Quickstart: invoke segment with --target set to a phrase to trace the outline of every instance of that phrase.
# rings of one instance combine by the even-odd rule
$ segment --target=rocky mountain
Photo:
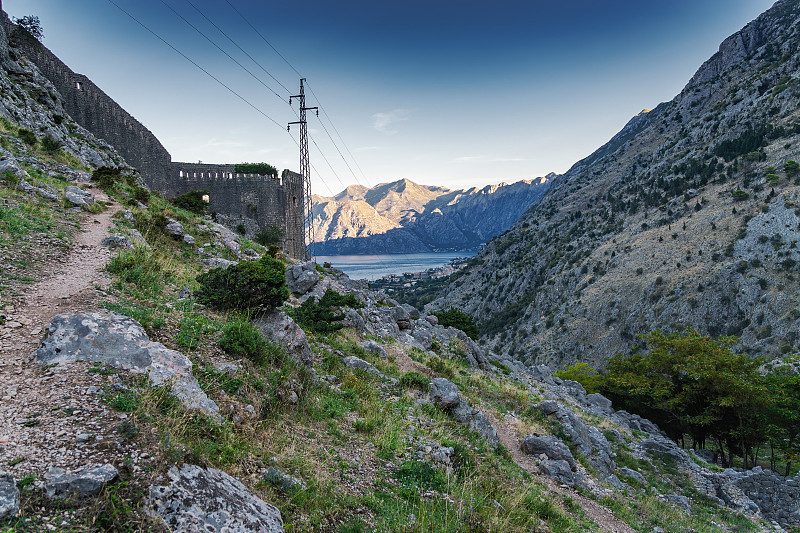
[[[360,185],[351,186],[333,197],[313,196],[314,229],[317,255],[388,253],[405,253],[477,249],[481,244],[510,227],[529,206],[536,203],[548,189],[551,179],[556,175],[552,174],[542,178],[454,191],[441,187],[421,185],[406,179],[378,185],[370,189]]]
[[[548,194],[505,233],[495,238],[431,305],[442,309],[453,305],[470,313],[481,324],[485,346],[529,364],[542,363],[563,366],[579,360],[600,366],[615,352],[628,350],[639,341],[637,335],[659,328],[671,331],[691,327],[703,334],[740,336],[739,349],[770,358],[800,350],[799,217],[800,184],[796,160],[800,160],[800,50],[800,1],[782,0],[720,45],[719,51],[701,66],[677,97],[635,117],[612,140],[553,181]]]

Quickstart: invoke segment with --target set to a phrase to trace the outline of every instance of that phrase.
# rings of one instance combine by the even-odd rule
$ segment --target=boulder
[[[362,370],[370,374],[383,378],[385,377],[380,371],[371,364],[357,357],[353,356],[348,356],[343,358],[343,362],[346,366],[350,368]]]
[[[20,494],[14,478],[10,473],[0,473],[0,520],[16,517],[19,513],[20,499]]]
[[[173,219],[168,219],[168,223],[165,227],[165,231],[172,236],[179,239],[183,238],[185,234],[185,231],[182,225],[177,221]]]
[[[569,466],[572,471],[576,471],[576,464],[573,455],[567,446],[559,439],[553,436],[546,436],[528,435],[523,441],[521,445],[522,451],[530,455],[539,455],[544,454],[549,459],[557,461],[565,461]]]
[[[692,509],[690,500],[686,496],[673,494],[666,494],[662,495],[659,495],[658,499],[664,502],[671,504],[681,510],[687,514],[691,514]]]
[[[638,445],[643,452],[647,452],[669,458],[681,463],[692,460],[688,458],[688,454],[682,450],[673,442],[665,438],[657,440],[655,439],[643,439]]]
[[[20,167],[19,163],[14,159],[6,159],[0,162],[0,175],[10,172],[12,174],[17,178],[24,180],[30,177],[26,171]]]
[[[286,270],[286,274],[287,286],[291,293],[298,295],[305,294],[312,289],[320,279],[320,276],[316,269],[316,263],[311,260],[306,262],[298,263],[288,266]]]
[[[370,340],[365,340],[359,345],[366,351],[377,355],[383,359],[387,359],[387,354],[384,348],[374,341]]]
[[[621,476],[632,479],[646,486],[646,480],[644,476],[639,472],[635,470],[625,467],[620,467],[616,472]]]
[[[87,206],[94,203],[94,196],[90,193],[76,186],[66,186],[64,194],[66,200],[71,203],[77,206]]]
[[[73,472],[68,472],[61,468],[52,468],[44,474],[45,482],[45,492],[48,498],[55,499],[64,499],[72,496],[83,498],[94,496],[100,493],[103,487],[117,479],[118,475],[117,469],[110,464],[92,465]]]
[[[430,398],[434,405],[442,410],[447,411],[452,410],[460,404],[461,400],[458,393],[458,387],[447,379],[441,378],[434,378],[430,384]]]
[[[192,236],[188,234],[184,234],[183,237],[183,242],[189,245],[194,245],[195,243],[195,238]]]
[[[280,345],[286,349],[289,356],[299,363],[310,369],[314,361],[314,356],[304,331],[284,312],[276,309],[252,322],[255,327],[268,339]]]
[[[101,240],[101,245],[105,246],[113,250],[116,249],[129,249],[133,247],[133,243],[128,239],[124,237],[117,235],[111,235]]]
[[[413,323],[410,315],[408,311],[401,306],[397,306],[392,308],[394,319],[398,326],[399,330],[409,330],[413,329]]]
[[[189,409],[197,409],[209,416],[220,420],[219,407],[205,395],[191,371],[192,363],[186,356],[159,343],[151,341],[141,325],[134,319],[106,310],[96,312],[56,315],[49,324],[47,336],[33,355],[43,365],[77,361],[95,362],[136,373],[146,373],[152,386],[169,385],[173,394]]]
[[[236,533],[283,533],[284,529],[280,511],[274,506],[265,502],[254,495],[240,482],[224,472],[212,468],[206,469],[193,465],[184,465],[179,471],[177,467],[173,467],[168,471],[169,486],[150,486],[148,503],[154,516],[161,518],[172,532],[198,532],[202,531]]]
[[[543,474],[559,482],[572,487],[576,482],[572,467],[566,460],[559,460],[547,459],[540,462],[539,466]]]
[[[430,384],[430,400],[435,406],[451,415],[456,421],[483,436],[491,446],[497,446],[500,442],[496,430],[486,416],[460,397],[456,385],[443,378],[434,378]]]

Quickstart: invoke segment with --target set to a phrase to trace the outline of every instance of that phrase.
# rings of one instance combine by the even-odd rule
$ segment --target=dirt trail
[[[103,270],[112,253],[100,243],[107,235],[118,205],[113,205],[103,213],[86,216],[65,260],[52,263],[41,276],[42,280],[27,287],[5,311],[6,323],[0,327],[0,465],[18,479],[27,474],[37,475],[54,466],[70,469],[90,463],[112,462],[118,452],[113,439],[115,428],[125,416],[112,412],[101,400],[103,386],[111,383],[113,377],[87,373],[85,363],[63,364],[50,368],[41,366],[31,359],[31,354],[37,347],[51,319],[57,314],[95,309],[98,301],[97,287],[105,288],[111,280]],[[107,200],[104,194],[93,191],[97,200]]]
[[[535,476],[547,485],[549,491],[562,495],[569,495],[603,531],[613,533],[637,533],[634,529],[624,522],[618,519],[611,511],[576,491],[560,485],[551,479],[540,475],[534,459],[521,451],[518,435],[515,430],[503,421],[499,420],[487,410],[482,410],[494,427],[502,444],[508,449],[515,463],[529,473]]]

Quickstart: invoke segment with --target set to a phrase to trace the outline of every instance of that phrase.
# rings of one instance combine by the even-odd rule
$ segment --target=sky
[[[771,6],[773,0],[403,0],[304,0],[2,0],[3,9],[12,17],[39,16],[44,32],[43,43],[76,72],[86,75],[156,135],[176,161],[216,163],[267,162],[281,169],[299,170],[298,127],[287,132],[286,123],[297,120],[298,105],[289,106],[289,96],[298,94],[300,77],[306,77],[306,107],[320,107],[320,117],[309,111],[312,193],[330,196],[355,183],[369,187],[400,179],[458,189],[562,173],[610,139],[633,116],[677,95],[701,64],[716,52],[721,42]]]

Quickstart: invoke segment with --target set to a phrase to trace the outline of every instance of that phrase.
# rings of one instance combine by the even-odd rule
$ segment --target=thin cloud
[[[511,162],[518,162],[527,161],[531,160],[527,158],[515,157],[490,157],[483,155],[478,156],[465,156],[459,157],[454,159],[455,162],[475,162],[475,161],[496,163]]]
[[[374,129],[383,133],[390,134],[394,134],[398,131],[390,128],[393,124],[407,120],[410,114],[410,110],[400,109],[396,109],[385,113],[376,113],[372,115]]]

